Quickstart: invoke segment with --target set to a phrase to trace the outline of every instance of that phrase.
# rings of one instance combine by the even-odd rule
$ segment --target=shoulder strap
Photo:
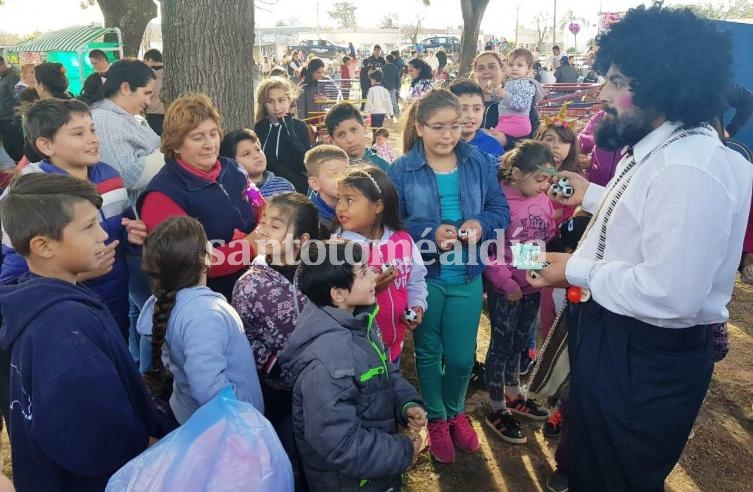
[[[600,225],[599,235],[595,257],[597,261],[603,259],[604,253],[606,246],[606,237],[608,224],[615,209],[619,201],[624,194],[639,164],[635,159],[631,148],[623,159],[628,159],[628,162],[620,173],[602,199],[581,239],[581,243],[585,240],[591,228],[595,225],[602,208],[606,207],[605,213]],[[647,161],[660,151],[685,138],[696,135],[710,136],[699,128],[687,128],[677,132],[648,154],[641,162],[642,163]]]

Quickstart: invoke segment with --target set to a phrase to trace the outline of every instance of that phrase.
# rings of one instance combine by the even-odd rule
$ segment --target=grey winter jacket
[[[309,301],[302,311],[295,329],[279,357],[282,367],[296,378],[293,393],[293,425],[306,477],[312,491],[400,491],[401,475],[411,464],[413,446],[410,438],[398,433],[398,425],[406,422],[405,409],[424,404],[415,389],[400,374],[396,366],[387,360],[377,327],[372,325],[377,309],[358,309],[355,315],[333,307],[320,307]]]

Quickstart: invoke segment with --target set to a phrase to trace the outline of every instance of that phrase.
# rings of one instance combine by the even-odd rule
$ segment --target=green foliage
[[[344,28],[356,27],[356,18],[355,14],[357,7],[354,3],[345,1],[337,2],[333,5],[333,9],[328,11],[329,16],[338,21],[339,25]]]
[[[699,16],[711,19],[720,19],[718,20],[734,19],[753,18],[753,5],[747,0],[735,0],[732,4],[726,3],[722,5],[717,5],[708,3],[697,5],[685,5],[677,7],[687,7]]]

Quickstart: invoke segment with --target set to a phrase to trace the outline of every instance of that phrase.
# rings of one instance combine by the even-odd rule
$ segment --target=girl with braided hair
[[[206,286],[210,247],[203,227],[197,220],[186,216],[176,216],[168,219],[157,226],[143,244],[142,268],[150,279],[153,293],[144,306],[138,321],[138,331],[143,336],[151,337],[152,353],[152,370],[148,377],[169,372],[173,379],[172,394],[169,398],[170,407],[177,421],[182,424],[201,406],[218,394],[226,386],[231,384],[238,399],[252,404],[263,413],[263,400],[251,349],[245,338],[241,319],[221,294],[214,292]],[[155,398],[168,396],[163,393]]]
[[[500,183],[510,207],[510,222],[505,231],[504,251],[497,250],[484,272],[488,287],[488,303],[492,331],[485,363],[485,380],[491,400],[491,412],[486,418],[486,423],[501,439],[514,444],[526,443],[527,439],[518,421],[513,414],[533,420],[546,421],[550,412],[522,394],[520,383],[520,354],[526,348],[539,311],[540,292],[526,283],[526,270],[513,267],[512,245],[516,243],[536,243],[541,246],[554,237],[556,230],[553,204],[547,195],[554,169],[555,155],[545,144],[531,140],[521,140],[512,151],[505,152],[499,174]]]

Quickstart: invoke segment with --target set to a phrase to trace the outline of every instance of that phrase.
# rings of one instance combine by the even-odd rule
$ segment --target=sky
[[[69,26],[103,22],[98,6],[80,9],[80,0],[5,0],[4,6],[0,6],[0,30],[19,34],[59,29]],[[358,7],[356,14],[359,25],[365,27],[377,26],[381,18],[392,12],[397,13],[400,24],[414,24],[418,16],[424,16],[423,26],[435,28],[456,27],[463,24],[459,0],[431,0],[431,5],[426,8],[420,0],[359,0],[354,2]],[[514,33],[517,6],[520,26],[534,27],[531,20],[536,13],[543,11],[552,14],[555,0],[491,0],[486,10],[481,29],[488,34]],[[322,27],[336,25],[326,13],[337,0],[257,0],[257,13],[256,26],[271,27],[279,20],[295,19],[308,21],[312,27],[316,25],[316,5],[319,4],[319,20]],[[571,8],[577,15],[595,23],[597,11],[621,11],[647,2],[640,0],[556,0],[558,17]],[[686,0],[679,2],[668,1],[664,4],[681,3],[698,3],[702,0]]]

